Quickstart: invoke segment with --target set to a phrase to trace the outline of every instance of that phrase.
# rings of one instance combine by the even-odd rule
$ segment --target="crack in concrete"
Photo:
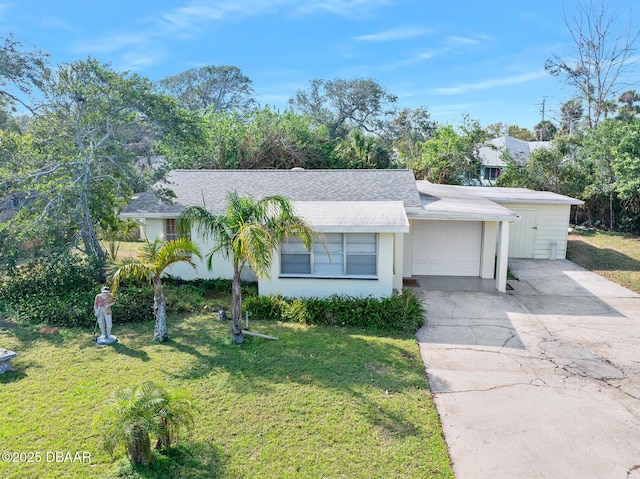
[[[626,477],[629,478],[633,472],[639,469],[640,469],[640,464],[638,464],[633,466],[627,470],[627,473]]]

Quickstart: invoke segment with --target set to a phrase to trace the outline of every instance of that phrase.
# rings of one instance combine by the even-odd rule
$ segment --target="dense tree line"
[[[171,168],[412,168],[417,178],[448,184],[474,184],[481,173],[480,147],[492,138],[507,134],[527,141],[550,140],[552,148],[536,150],[526,163],[507,157],[507,168],[499,180],[500,185],[529,187],[572,195],[586,202],[576,219],[593,224],[640,233],[640,123],[640,94],[619,81],[627,69],[637,36],[615,30],[618,18],[592,4],[579,6],[568,25],[576,44],[568,56],[554,55],[546,69],[575,87],[575,97],[561,105],[558,122],[544,120],[532,129],[498,123],[484,127],[465,115],[458,126],[435,123],[426,107],[400,109],[396,97],[371,78],[313,80],[290,99],[288,109],[281,111],[257,104],[251,79],[234,66],[213,66],[191,69],[155,83],[139,75],[117,71],[93,58],[51,67],[46,54],[26,47],[9,35],[0,47],[0,264],[10,264],[28,255],[78,246],[99,262],[106,256],[100,238],[113,237],[123,225],[116,214],[134,193],[145,190]],[[139,169],[140,158],[162,157],[160,168]]]

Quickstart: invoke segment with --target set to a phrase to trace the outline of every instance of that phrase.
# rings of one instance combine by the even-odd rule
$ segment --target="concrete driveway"
[[[422,357],[440,416],[457,479],[595,478],[610,479],[640,478],[640,296],[568,261],[510,260],[511,270],[520,281],[507,281],[514,289],[504,294],[489,292],[419,290],[424,297],[428,311],[426,324],[417,333]]]

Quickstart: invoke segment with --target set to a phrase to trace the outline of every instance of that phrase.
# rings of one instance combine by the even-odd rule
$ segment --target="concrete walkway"
[[[508,281],[514,289],[505,294],[487,292],[419,290],[427,303],[427,322],[417,335],[422,356],[441,419],[457,479],[597,478],[608,479],[640,478],[640,296],[568,261],[510,260],[511,270],[520,281]]]

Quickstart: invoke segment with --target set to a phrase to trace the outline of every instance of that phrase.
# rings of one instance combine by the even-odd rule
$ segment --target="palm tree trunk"
[[[162,286],[160,278],[158,278],[153,280],[154,286],[154,312],[155,318],[154,339],[160,342],[165,342],[169,339],[166,316],[166,299],[162,290]]]
[[[240,269],[238,265],[234,265],[234,273],[232,283],[232,333],[233,341],[237,344],[242,344],[244,340],[242,330],[241,314],[242,302],[241,292]]]
[[[139,425],[134,426],[135,431],[133,440],[128,447],[128,454],[132,463],[137,464],[150,465],[153,461],[154,457],[151,448],[149,434]]]

